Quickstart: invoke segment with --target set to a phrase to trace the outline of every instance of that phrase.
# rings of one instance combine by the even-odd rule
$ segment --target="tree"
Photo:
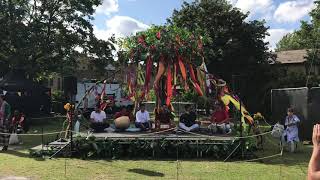
[[[276,47],[276,51],[281,51],[294,50],[303,49],[304,47],[302,46],[300,37],[298,33],[296,32],[292,32],[294,33],[289,33],[282,38],[277,44]]]
[[[153,66],[157,65],[157,72],[154,79],[153,85],[156,95],[157,109],[165,103],[168,107],[172,107],[171,101],[173,97],[173,91],[177,86],[178,84],[186,90],[184,91],[189,91],[191,86],[200,96],[204,96],[205,82],[203,76],[205,76],[204,72],[198,67],[203,61],[203,43],[207,41],[206,36],[200,36],[194,32],[187,31],[186,29],[168,25],[166,26],[153,26],[150,28],[133,36],[125,38],[119,43],[122,50],[121,56],[121,60],[123,60],[123,56],[130,60],[127,71],[127,75],[129,94],[130,97],[134,97],[136,103],[145,98],[149,94]],[[197,68],[199,73],[198,74],[195,68]],[[145,71],[142,69],[144,65]]]
[[[301,23],[300,28],[293,33],[290,33],[285,36],[278,42],[276,51],[286,50],[305,49],[319,48],[320,42],[320,37],[319,39],[320,31],[319,32],[320,24],[320,1],[318,0],[314,2],[316,6],[309,14],[311,18],[310,22],[305,21],[301,21]]]
[[[265,90],[265,83],[270,80],[269,72],[271,68],[267,62],[270,56],[267,45],[264,40],[267,35],[267,28],[264,21],[247,21],[248,14],[244,14],[238,9],[233,7],[225,0],[200,0],[190,3],[185,2],[180,10],[174,10],[172,18],[168,20],[168,23],[181,27],[186,28],[191,31],[196,31],[206,35],[211,39],[211,43],[207,43],[204,47],[205,55],[208,65],[208,69],[211,73],[216,74],[229,82],[236,79],[242,79],[241,88],[242,97],[245,97],[249,107],[261,108],[263,105],[258,97],[263,97]],[[241,82],[235,82],[236,85]]]
[[[316,6],[309,14],[311,17],[311,22],[303,21],[301,23],[300,28],[293,33],[285,36],[281,39],[277,45],[276,51],[288,50],[303,49],[307,49],[306,63],[307,75],[305,76],[306,86],[317,85],[319,81],[317,76],[313,74],[315,65],[320,64],[320,1],[318,0],[314,2]]]
[[[98,40],[93,34],[93,28],[90,22],[93,19],[94,7],[100,4],[102,0],[70,0],[66,1],[60,0],[1,0],[0,3],[0,34],[0,62],[4,71],[20,66],[25,68],[29,75],[36,77],[46,76],[52,72],[71,73],[75,70],[76,64],[76,60],[79,54],[75,49],[82,48],[84,53],[97,59],[103,60],[112,58],[111,52],[114,48],[111,42]],[[101,50],[102,46],[105,49]]]

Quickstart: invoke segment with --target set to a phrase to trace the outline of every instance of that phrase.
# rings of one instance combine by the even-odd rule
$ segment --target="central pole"
[[[73,146],[73,116],[72,114],[70,121],[71,126],[70,129],[70,156],[72,156]]]
[[[242,104],[240,94],[239,92],[239,97],[240,109],[239,107],[240,114],[239,118],[240,122],[240,134],[241,140],[240,138],[241,148],[242,158],[244,158],[244,144],[245,146],[244,142],[244,139],[242,138],[243,136],[243,131],[242,116],[243,116],[242,113]]]
[[[239,124],[240,130],[240,145],[242,158],[244,158],[244,139],[242,138],[243,136],[243,132],[242,115],[242,103],[241,98],[242,100],[240,92],[238,92],[239,104],[240,105],[239,110],[240,111],[239,120],[240,126]],[[237,83],[236,78],[237,76],[240,77],[241,77],[240,75],[232,75],[232,79],[233,91],[236,92],[237,90],[240,91],[240,88],[236,89],[236,81]],[[237,86],[240,87],[240,85]]]
[[[72,156],[73,148],[73,119],[75,115],[75,111],[74,113],[75,109],[73,108],[71,108],[70,121],[70,128],[68,129],[70,132],[70,156]],[[75,102],[72,94],[70,92],[70,99],[72,106],[73,104],[75,108],[75,103],[73,102]]]

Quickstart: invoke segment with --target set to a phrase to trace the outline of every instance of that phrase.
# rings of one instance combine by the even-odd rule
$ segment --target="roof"
[[[303,63],[307,60],[305,58],[307,55],[307,50],[303,49],[304,50],[294,50],[284,51],[276,52],[277,57],[276,61],[280,63],[281,64],[296,64]]]

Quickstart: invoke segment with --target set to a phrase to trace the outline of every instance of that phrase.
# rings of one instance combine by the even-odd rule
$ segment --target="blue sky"
[[[99,39],[107,39],[112,33],[119,37],[127,36],[148,28],[152,23],[157,25],[165,23],[167,18],[171,16],[174,9],[180,9],[183,2],[183,0],[103,0],[103,4],[97,8],[95,15],[95,20],[93,21],[95,33]],[[271,36],[267,37],[266,41],[270,42],[270,48],[273,49],[276,43],[286,34],[293,31],[299,27],[301,20],[310,20],[308,13],[314,6],[313,1],[315,0],[228,0],[232,5],[239,8],[244,12],[251,12],[247,20],[262,19],[266,20],[266,26],[270,27],[269,32]],[[194,0],[187,0],[188,3]]]

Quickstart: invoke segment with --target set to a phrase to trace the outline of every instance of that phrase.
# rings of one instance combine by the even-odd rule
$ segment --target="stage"
[[[165,140],[163,139],[170,141],[214,141],[229,142],[229,143],[236,140],[237,138],[233,136],[223,135],[211,135],[213,136],[202,134],[193,133],[181,132],[176,133],[170,132],[162,133],[152,132],[148,133],[144,132],[106,132],[104,133],[81,133],[74,136],[79,136],[84,137],[93,136],[98,140],[123,140],[121,141],[129,140],[127,141],[134,140]]]
[[[184,158],[202,158],[202,157],[218,159],[225,158],[239,145],[239,138],[232,135],[210,135],[169,130],[164,132],[106,132],[102,133],[82,132],[77,134],[73,134],[72,145],[72,153],[83,158],[93,157],[98,158],[148,158],[174,158],[177,156]],[[48,155],[53,154],[56,156],[61,156],[70,151],[70,138],[64,142],[55,141],[43,146],[38,146],[32,149],[33,152],[40,152]],[[57,151],[61,148],[61,153]]]

